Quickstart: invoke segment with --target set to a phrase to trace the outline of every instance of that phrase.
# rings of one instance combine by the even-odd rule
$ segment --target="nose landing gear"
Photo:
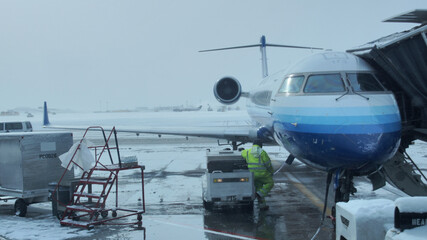
[[[348,170],[344,170],[344,171],[341,175],[338,171],[336,174],[335,185],[335,203],[340,202],[348,202],[350,198],[350,195],[355,195],[353,194],[357,192],[357,190],[354,186],[353,180],[353,176],[352,172]]]

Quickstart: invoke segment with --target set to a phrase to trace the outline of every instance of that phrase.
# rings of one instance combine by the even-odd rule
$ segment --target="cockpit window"
[[[341,92],[345,91],[344,84],[339,73],[335,73],[337,74],[325,74],[311,75],[308,79],[305,87],[304,90],[305,93],[324,93],[337,92]]]
[[[279,90],[280,93],[299,93],[302,86],[304,80],[304,76],[290,76],[286,78],[283,83]]]
[[[347,73],[347,78],[354,91],[358,92],[367,91],[384,91],[384,89],[373,75],[369,73],[349,73],[348,75]]]

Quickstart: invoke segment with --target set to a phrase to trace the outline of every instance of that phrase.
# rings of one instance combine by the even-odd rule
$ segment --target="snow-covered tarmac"
[[[150,135],[118,134],[121,156],[136,156],[140,165],[145,165],[145,182],[146,212],[143,216],[143,230],[133,226],[98,226],[91,230],[77,228],[61,227],[58,220],[51,215],[51,202],[29,205],[27,217],[21,218],[13,215],[13,201],[0,203],[0,238],[15,239],[141,239],[180,239],[267,239],[275,238],[282,240],[281,236],[292,236],[296,239],[306,238],[313,235],[318,225],[321,212],[289,183],[289,179],[284,175],[277,176],[275,187],[272,192],[270,213],[264,215],[255,210],[253,215],[239,214],[209,214],[202,208],[201,187],[202,177],[205,170],[205,152],[207,148],[218,150],[225,148],[217,146],[216,140],[200,138],[191,138],[163,136],[160,138]],[[60,113],[50,116],[52,122],[59,125],[87,126],[96,125],[135,128],[142,126],[227,126],[244,124],[248,121],[246,113],[242,111],[225,113],[210,112],[174,113]],[[141,188],[138,171],[122,171],[119,181],[119,204],[131,208],[138,208]],[[294,171],[293,176],[310,189],[318,198],[323,199],[324,187],[315,185],[324,182],[324,174],[310,169],[296,161],[292,169],[285,167],[283,171]],[[356,181],[358,191],[353,199],[366,199],[383,198],[393,200],[404,194],[390,186],[372,193],[370,183],[364,181]],[[427,174],[427,143],[417,141],[408,151],[410,155]],[[284,161],[289,153],[279,147],[265,147],[273,160]],[[298,209],[299,213],[313,218],[313,224],[307,224],[307,220],[301,216],[291,221],[291,216],[285,216],[287,206]],[[41,128],[41,115],[37,114],[32,122],[36,130]],[[319,239],[331,239],[331,228],[325,230]],[[74,132],[75,141],[81,137],[81,132]],[[272,213],[277,206],[277,213]],[[110,203],[115,202],[109,198]],[[276,166],[281,164],[277,161]]]

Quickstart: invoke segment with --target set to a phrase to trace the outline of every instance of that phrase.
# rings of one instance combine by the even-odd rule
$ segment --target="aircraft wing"
[[[173,135],[189,137],[203,137],[219,139],[224,139],[229,141],[244,142],[252,142],[257,138],[256,134],[257,130],[254,126],[247,126],[239,126],[219,127],[213,126],[209,127],[158,127],[136,128],[135,129],[117,126],[115,131],[125,133],[145,134],[168,135]],[[58,129],[85,131],[87,128],[75,126],[66,126],[46,125],[45,128]],[[113,127],[108,127],[106,128],[102,128],[106,131],[111,131]],[[99,128],[94,128],[90,130],[98,131],[101,129]]]
[[[175,135],[189,137],[203,137],[219,139],[223,139],[236,142],[251,142],[257,139],[257,127],[253,125],[248,121],[239,121],[238,124],[233,123],[228,125],[200,126],[171,127],[165,126],[128,126],[114,125],[117,132],[127,133],[144,134],[169,135]],[[56,125],[49,122],[46,103],[45,104],[43,124],[44,128],[70,130],[85,131],[88,126],[94,126],[92,125],[82,125],[76,126],[68,125]],[[103,124],[102,128],[106,131],[111,131],[114,123],[110,122],[105,125]],[[97,122],[97,127],[92,128],[91,130],[98,131],[102,129]]]
[[[204,137],[221,139],[225,139],[231,141],[248,142],[252,140],[255,136],[256,131],[254,127],[248,126],[235,126],[233,127],[205,127],[171,128],[167,127],[163,128],[137,129],[117,129],[118,132],[139,133],[147,134],[170,135],[188,136],[199,137]]]

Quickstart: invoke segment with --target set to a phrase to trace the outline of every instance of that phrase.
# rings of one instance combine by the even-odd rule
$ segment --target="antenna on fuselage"
[[[259,47],[260,47],[261,54],[262,68],[262,72],[263,78],[267,77],[268,75],[267,59],[266,52],[266,46],[273,47],[296,48],[303,49],[319,50],[323,50],[323,48],[309,47],[300,46],[288,45],[270,44],[266,43],[266,39],[264,35],[262,35],[260,40],[260,44],[248,45],[239,46],[213,49],[204,50],[198,51],[201,52],[205,52],[216,51],[227,50],[244,48]]]

